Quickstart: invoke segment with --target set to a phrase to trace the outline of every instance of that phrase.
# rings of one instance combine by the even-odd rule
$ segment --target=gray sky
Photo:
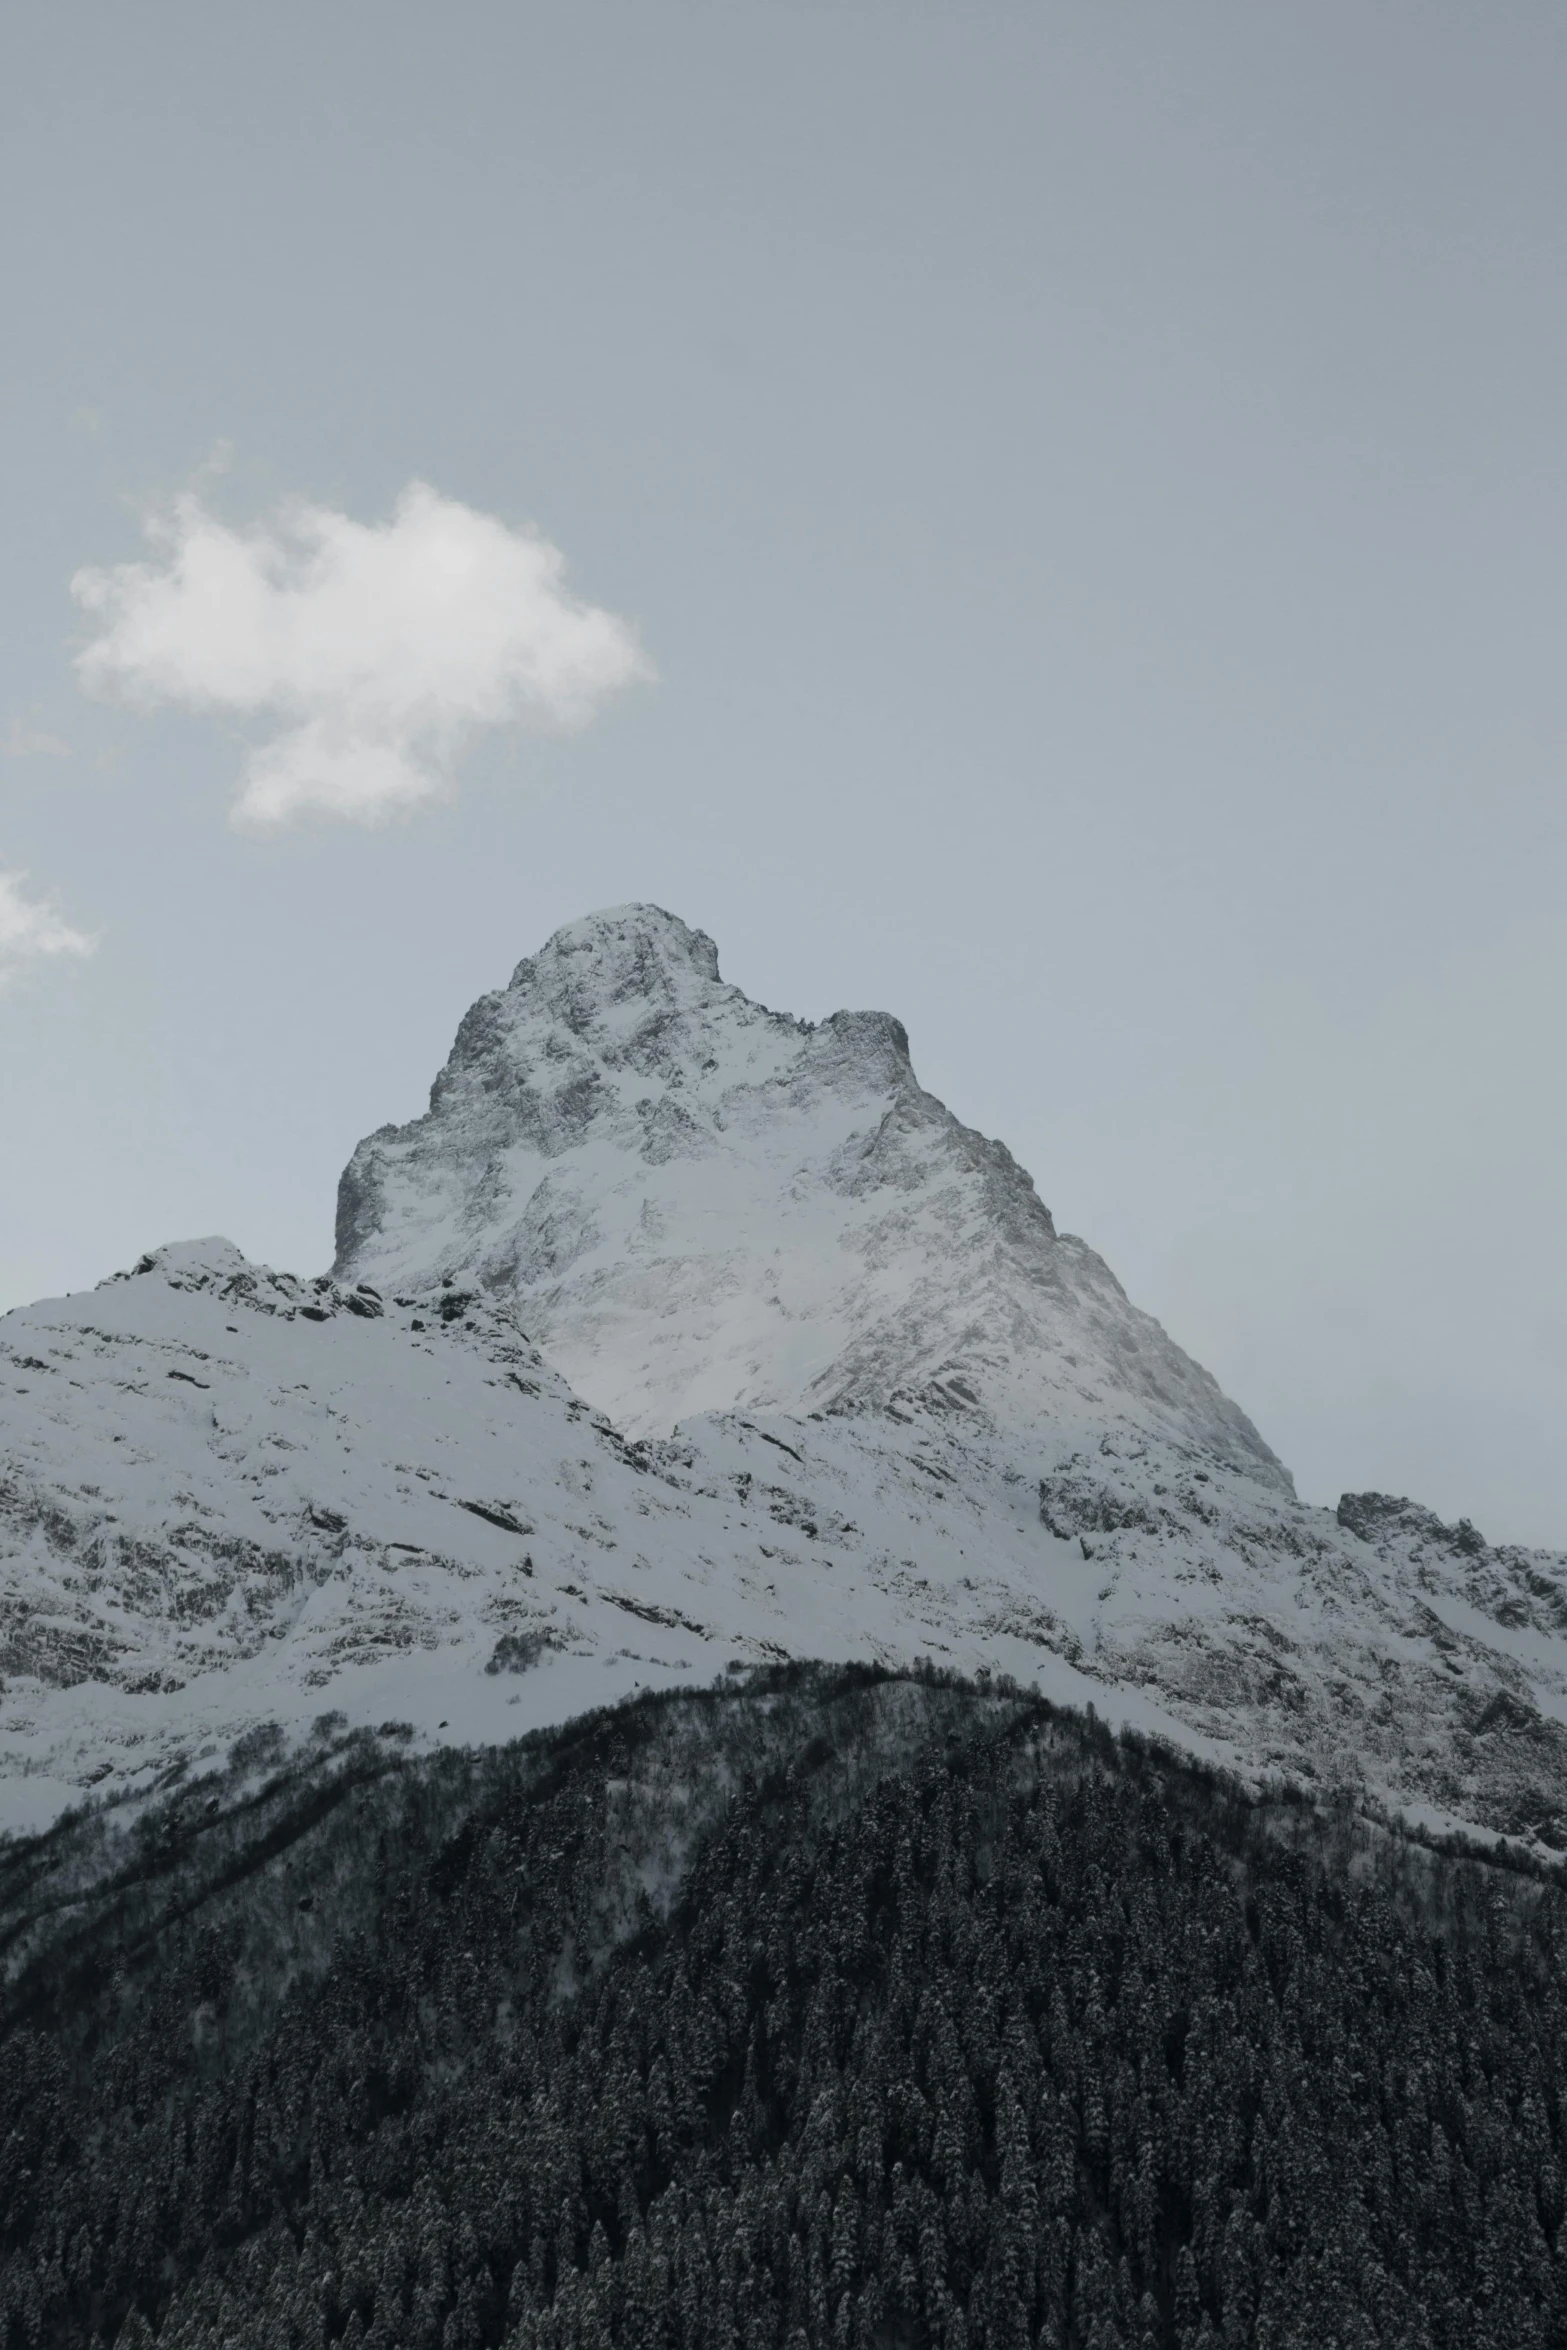
[[[1391,1487],[1508,1537],[1567,1543],[1567,1258],[1562,1196],[1567,558],[1567,20],[1557,6],[764,4],[105,5],[13,0],[1,34],[0,863],[97,951],[23,957],[0,999],[0,1304],[91,1282],[161,1239],[214,1231],[298,1271],[327,1262],[336,1173],[363,1131],[418,1110],[463,1008],[565,918],[627,897],[654,898],[715,934],[729,978],[796,1013],[882,1005],[906,1020],[923,1081],[1030,1165],[1045,1198],[1252,1413],[1312,1498]],[[264,716],[127,711],[78,690],[73,573],[144,558],[143,518],[186,490],[239,531],[291,498],[383,525],[410,480],[558,545],[576,593],[635,628],[659,680],[623,678],[584,731],[542,736],[502,723],[455,750],[457,793],[375,830],[313,814],[266,830],[229,821]]]

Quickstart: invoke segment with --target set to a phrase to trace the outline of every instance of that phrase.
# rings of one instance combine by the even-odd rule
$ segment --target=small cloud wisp
[[[93,953],[97,941],[71,927],[51,904],[25,895],[23,873],[0,871],[0,989],[27,964],[37,959],[63,955],[84,956]]]
[[[13,716],[2,747],[7,757],[26,758],[40,756],[63,758],[70,756],[70,745],[54,734],[25,725],[21,719]]]
[[[190,492],[146,521],[152,560],[78,571],[71,592],[99,631],[76,658],[80,682],[89,693],[145,711],[164,706],[280,721],[279,730],[249,752],[233,820],[247,827],[272,830],[312,814],[372,825],[443,795],[459,754],[480,730],[508,725],[553,734],[583,727],[610,694],[656,674],[630,625],[566,592],[561,551],[534,531],[515,530],[416,481],[403,490],[389,523],[369,527],[331,509],[296,500],[250,531],[231,528]]]

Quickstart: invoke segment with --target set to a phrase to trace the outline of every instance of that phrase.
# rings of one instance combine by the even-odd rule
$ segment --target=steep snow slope
[[[1058,1234],[1028,1175],[1002,1146],[966,1128],[916,1082],[902,1026],[883,1012],[840,1012],[816,1027],[764,1009],[721,980],[713,941],[657,908],[631,905],[570,924],[465,1016],[424,1118],[371,1135],[356,1151],[339,1188],[337,1277],[402,1287],[452,1273],[516,1301],[543,1348],[576,1389],[630,1435],[664,1433],[695,1413],[724,1409],[800,1411],[917,1398],[979,1427],[1052,1433],[1058,1450],[1116,1428],[1198,1442],[1286,1495],[1291,1481],[1245,1416],[1151,1318],[1133,1307],[1102,1260],[1077,1238]]]
[[[0,1828],[41,1824],[88,1789],[133,1793],[268,1721],[296,1733],[329,1711],[438,1739],[489,1740],[649,1687],[785,1654],[999,1670],[1239,1765],[1360,1789],[1427,1815],[1567,1842],[1567,1559],[1488,1548],[1472,1528],[1447,1529],[1408,1503],[1361,1495],[1330,1515],[1228,1465],[1216,1446],[1119,1430],[1063,1460],[1055,1433],[980,1426],[937,1403],[795,1418],[729,1413],[689,1420],[673,1440],[627,1443],[545,1364],[510,1305],[455,1287],[381,1294],[265,1272],[219,1241],[164,1250],[95,1291],[0,1318]]]

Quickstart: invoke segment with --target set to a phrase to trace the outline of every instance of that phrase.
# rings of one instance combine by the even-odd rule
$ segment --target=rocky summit
[[[763,1008],[721,979],[714,943],[665,912],[630,906],[571,924],[466,1015],[425,1117],[369,1136],[341,1179],[336,1267],[308,1280],[253,1265],[221,1239],[157,1250],[95,1290],[0,1317],[0,1830],[41,1825],[86,1794],[133,1799],[259,1729],[300,1738],[324,1717],[372,1730],[389,1720],[428,1745],[489,1743],[642,1692],[789,1659],[934,1664],[1020,1682],[1238,1770],[1555,1850],[1567,1843],[1567,1558],[1494,1546],[1400,1498],[1348,1495],[1336,1512],[1304,1505],[1264,1439],[1080,1240],[1058,1233],[1028,1174],[919,1087],[903,1028],[884,1012],[842,1012],[814,1026]]]
[[[403,1287],[454,1277],[512,1301],[571,1385],[630,1435],[665,1434],[691,1415],[732,1408],[800,1412],[919,1403],[983,1427],[1028,1431],[1060,1457],[1113,1428],[1202,1444],[1225,1463],[1286,1494],[1291,1480],[1244,1414],[1126,1293],[1082,1240],[1058,1232],[1027,1171],[919,1086],[902,1024],[884,1012],[843,1011],[816,1025],[765,1009],[722,980],[713,940],[656,907],[631,905],[570,924],[465,1016],[424,1118],[374,1133],[356,1150],[339,1186],[337,1278]]]

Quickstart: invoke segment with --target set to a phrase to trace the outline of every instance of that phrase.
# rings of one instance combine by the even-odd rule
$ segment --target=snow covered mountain
[[[43,1823],[88,1788],[132,1795],[270,1721],[298,1734],[324,1713],[429,1739],[491,1739],[647,1688],[788,1655],[935,1662],[1011,1675],[1239,1766],[1360,1791],[1413,1813],[1567,1845],[1567,1558],[1499,1548],[1386,1496],[1346,1497],[1337,1514],[1304,1506],[1257,1432],[1079,1242],[1057,1235],[1026,1174],[919,1089],[895,1021],[845,1013],[813,1029],[758,1008],[719,980],[711,942],[641,907],[574,924],[468,1015],[426,1118],[363,1143],[342,1182],[336,1273],[307,1282],[250,1265],[222,1240],[161,1250],[95,1290],[0,1317],[0,1829]]]
[[[1133,1307],[1100,1257],[1055,1227],[1027,1172],[918,1086],[901,1024],[882,1012],[842,1012],[816,1026],[764,1009],[721,980],[713,941],[656,907],[629,905],[570,924],[465,1016],[424,1118],[371,1135],[356,1151],[339,1187],[337,1277],[398,1286],[451,1274],[516,1301],[530,1329],[573,1386],[629,1434],[665,1433],[693,1414],[732,1407],[800,1412],[919,1398],[983,1426],[1051,1432],[1063,1453],[1110,1426],[1200,1441],[1231,1465],[1288,1494],[1291,1480],[1244,1415],[1150,1317]]]

